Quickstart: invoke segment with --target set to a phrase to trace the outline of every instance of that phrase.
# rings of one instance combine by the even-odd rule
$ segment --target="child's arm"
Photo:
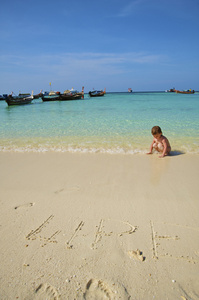
[[[163,139],[162,142],[164,148],[163,149],[162,155],[158,157],[160,157],[161,158],[165,156],[167,152],[168,147],[167,143],[165,139]]]
[[[149,152],[146,154],[152,154],[153,146],[153,145],[155,141],[153,138],[152,144],[151,144]]]

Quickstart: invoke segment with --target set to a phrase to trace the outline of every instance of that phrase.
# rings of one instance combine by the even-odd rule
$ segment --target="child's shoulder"
[[[167,137],[162,135],[162,142],[163,140],[168,141]]]

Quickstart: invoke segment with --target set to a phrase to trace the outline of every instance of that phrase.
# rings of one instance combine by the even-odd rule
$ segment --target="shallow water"
[[[199,93],[188,95],[172,93],[107,93],[104,97],[94,98],[90,98],[87,93],[84,100],[68,101],[44,102],[40,99],[34,100],[30,105],[8,107],[5,101],[0,101],[0,151],[37,151],[42,152],[46,151],[97,152],[120,153],[136,153],[148,151],[150,144],[152,140],[151,129],[154,125],[158,125],[162,128],[163,134],[169,139],[173,151],[189,153],[199,153]]]

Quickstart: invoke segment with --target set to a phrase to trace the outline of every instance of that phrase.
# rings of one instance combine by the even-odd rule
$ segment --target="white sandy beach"
[[[150,155],[73,154],[67,153],[12,153],[0,152],[0,235],[1,239],[0,250],[0,299],[145,299],[184,299],[191,300],[199,299],[199,172],[199,155],[187,154],[172,156],[161,159],[156,154]]]

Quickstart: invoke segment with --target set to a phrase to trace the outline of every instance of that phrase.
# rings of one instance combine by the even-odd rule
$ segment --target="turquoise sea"
[[[94,153],[98,152],[107,153],[126,153],[130,154],[147,152],[152,141],[151,128],[155,125],[159,125],[162,129],[164,135],[169,139],[173,151],[187,153],[199,153],[199,93],[191,94],[182,94],[159,92],[140,93],[108,93],[103,97],[95,98],[91,98],[86,93],[84,100],[68,101],[44,102],[40,99],[33,100],[32,104],[21,106],[14,106],[8,107],[6,101],[0,101],[0,151],[11,151],[24,152],[31,151],[40,152],[51,151],[64,152],[68,151],[73,152],[90,152]]]

